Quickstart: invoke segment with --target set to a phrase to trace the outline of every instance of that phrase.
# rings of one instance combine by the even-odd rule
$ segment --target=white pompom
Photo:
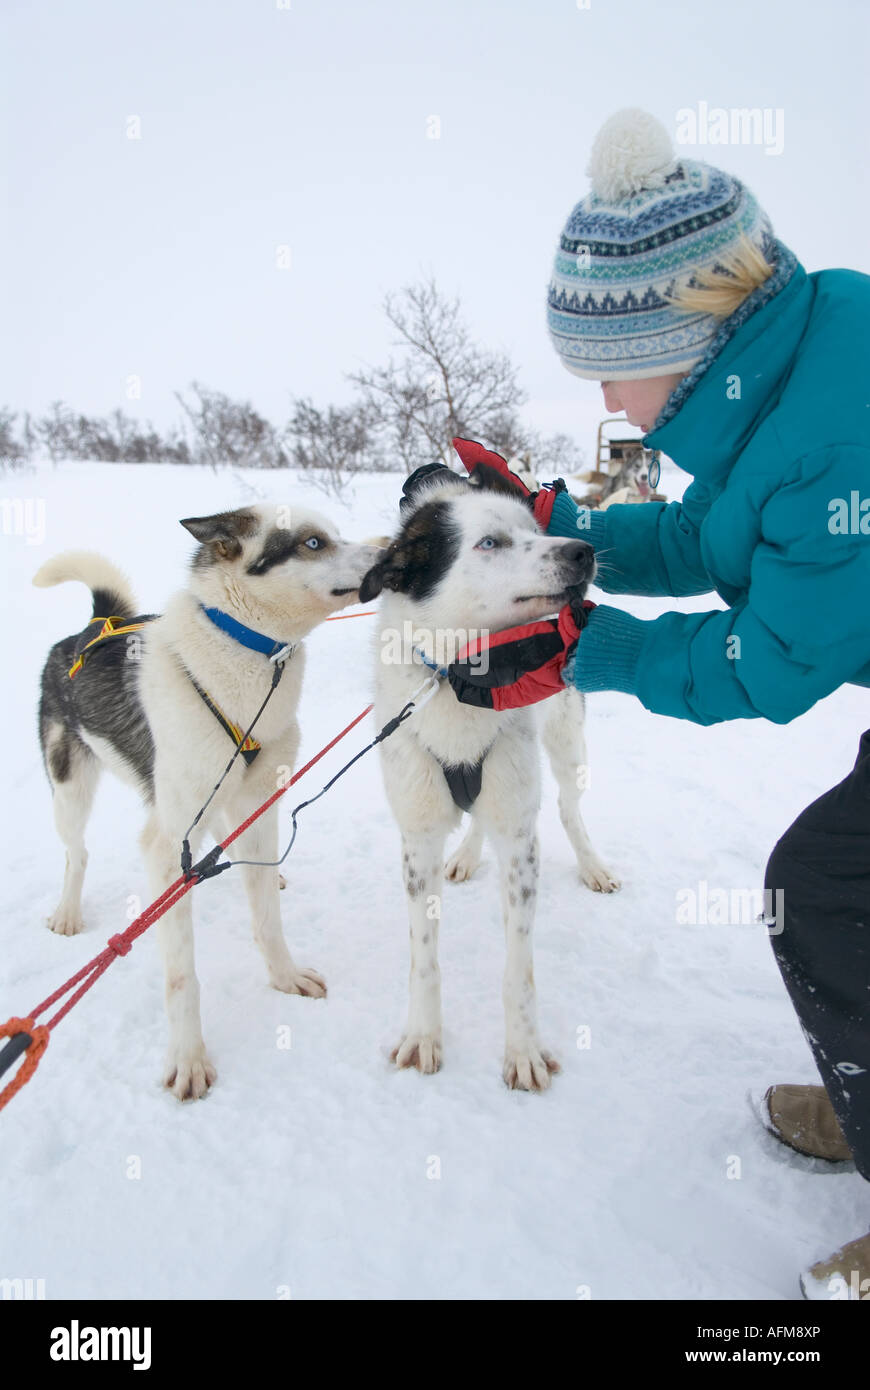
[[[618,203],[642,190],[663,186],[666,175],[672,172],[676,163],[670,138],[663,124],[650,114],[637,108],[627,108],[617,112],[605,122],[594,141],[586,172],[592,182],[592,192],[605,202]]]

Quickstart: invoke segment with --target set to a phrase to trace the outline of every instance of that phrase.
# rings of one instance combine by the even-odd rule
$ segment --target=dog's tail
[[[119,568],[106,558],[94,552],[80,551],[66,551],[53,557],[43,564],[33,577],[32,583],[38,587],[49,587],[71,580],[79,581],[90,587],[93,598],[93,617],[113,615],[131,617],[137,613],[136,601],[129,581]]]

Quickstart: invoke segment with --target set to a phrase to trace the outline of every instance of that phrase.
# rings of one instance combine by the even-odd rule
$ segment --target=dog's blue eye
[[[490,550],[498,546],[498,541],[489,535],[480,541],[475,548],[486,550]]]
[[[314,549],[320,548],[321,543],[318,537],[312,536],[305,541],[305,545],[309,548]]]

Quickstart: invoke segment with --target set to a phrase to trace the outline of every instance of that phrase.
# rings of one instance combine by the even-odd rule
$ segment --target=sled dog
[[[380,747],[386,794],[401,833],[403,873],[410,918],[411,953],[410,1002],[407,1026],[392,1056],[397,1065],[435,1073],[441,1064],[442,1042],[438,937],[445,839],[467,808],[473,813],[471,831],[445,867],[449,879],[467,879],[478,863],[485,833],[494,841],[500,867],[506,951],[503,995],[506,1033],[503,1075],[509,1087],[544,1090],[559,1065],[538,1039],[532,943],[538,862],[536,826],[539,802],[538,718],[560,790],[560,811],[585,883],[600,891],[611,892],[619,884],[595,854],[579,814],[579,769],[586,766],[581,697],[575,690],[551,698],[540,715],[523,708],[497,712],[460,703],[445,679],[435,694]],[[442,473],[433,479],[424,479],[408,500],[399,531],[362,582],[360,596],[367,603],[383,592],[376,666],[376,720],[379,727],[405,704],[433,667],[448,665],[471,633],[508,628],[551,614],[593,579],[594,553],[587,543],[544,536],[513,488],[494,477],[484,488]],[[420,636],[414,648],[393,639],[409,628]]]
[[[110,560],[89,552],[67,552],[50,559],[33,578],[41,588],[76,579],[91,588],[94,614],[81,633],[62,639],[50,650],[42,676],[39,731],[58,833],[67,851],[62,897],[47,925],[66,936],[82,930],[81,895],[86,863],[85,830],[101,769],[107,768],[137,788],[146,807],[146,820],[141,842],[154,898],[179,877],[182,837],[240,742],[241,755],[190,840],[194,863],[206,832],[221,840],[277,789],[279,768],[292,768],[300,745],[297,715],[305,660],[302,638],[334,611],[357,602],[360,583],[379,551],[373,546],[348,542],[318,512],[265,504],[181,521],[197,543],[187,584],[157,617],[140,618],[128,580]],[[156,923],[164,962],[169,1041],[163,1081],[179,1099],[203,1097],[217,1075],[203,1043],[194,953],[190,894]],[[297,967],[285,942],[280,921],[278,868],[243,867],[254,937],[265,958],[270,984],[282,991],[320,998],[326,984],[315,970]],[[232,845],[232,859],[277,860],[277,812],[271,808]],[[240,740],[270,688],[276,654],[283,663],[282,675],[248,746]]]

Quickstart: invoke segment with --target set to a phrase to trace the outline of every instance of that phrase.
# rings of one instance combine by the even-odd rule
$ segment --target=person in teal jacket
[[[574,663],[573,681],[583,691],[616,690],[636,695],[649,710],[707,724],[729,719],[762,717],[785,724],[846,681],[870,686],[870,419],[870,276],[837,269],[809,275],[789,257],[792,273],[775,295],[763,284],[720,329],[717,354],[699,375],[689,374],[668,398],[643,445],[664,453],[693,477],[680,503],[628,506],[580,514],[566,491],[555,497],[548,534],[585,538],[604,556],[598,583],[609,594],[686,596],[716,591],[730,607],[701,614],[670,613],[648,622],[601,604],[592,612]],[[616,380],[604,385],[608,412],[627,407],[632,385]]]
[[[665,128],[643,111],[626,110],[609,119],[595,140],[588,170],[592,190],[573,210],[561,235],[548,296],[549,332],[564,365],[578,377],[601,381],[608,413],[621,411],[644,432],[644,447],[662,451],[693,479],[679,502],[613,506],[602,512],[579,507],[559,483],[526,498],[548,534],[586,540],[596,552],[599,586],[610,595],[688,596],[716,592],[727,607],[641,620],[608,603],[563,612],[552,633],[559,651],[542,662],[529,642],[503,643],[491,652],[486,686],[500,686],[498,707],[531,702],[571,682],[582,691],[625,691],[656,713],[707,725],[725,720],[762,718],[785,724],[846,682],[870,687],[870,276],[839,268],[809,274],[778,239],[752,193],[735,178],[706,164],[675,157]],[[766,888],[783,891],[784,929],[771,937],[777,960],[825,1086],[773,1086],[761,1102],[762,1121],[784,1144],[832,1163],[852,1163],[870,1181],[870,729],[850,775],[803,812],[778,843],[767,866]],[[863,1235],[804,1273],[801,1284],[808,1298],[870,1297],[870,1235]],[[494,696],[467,668],[451,679],[459,698],[489,704]]]

